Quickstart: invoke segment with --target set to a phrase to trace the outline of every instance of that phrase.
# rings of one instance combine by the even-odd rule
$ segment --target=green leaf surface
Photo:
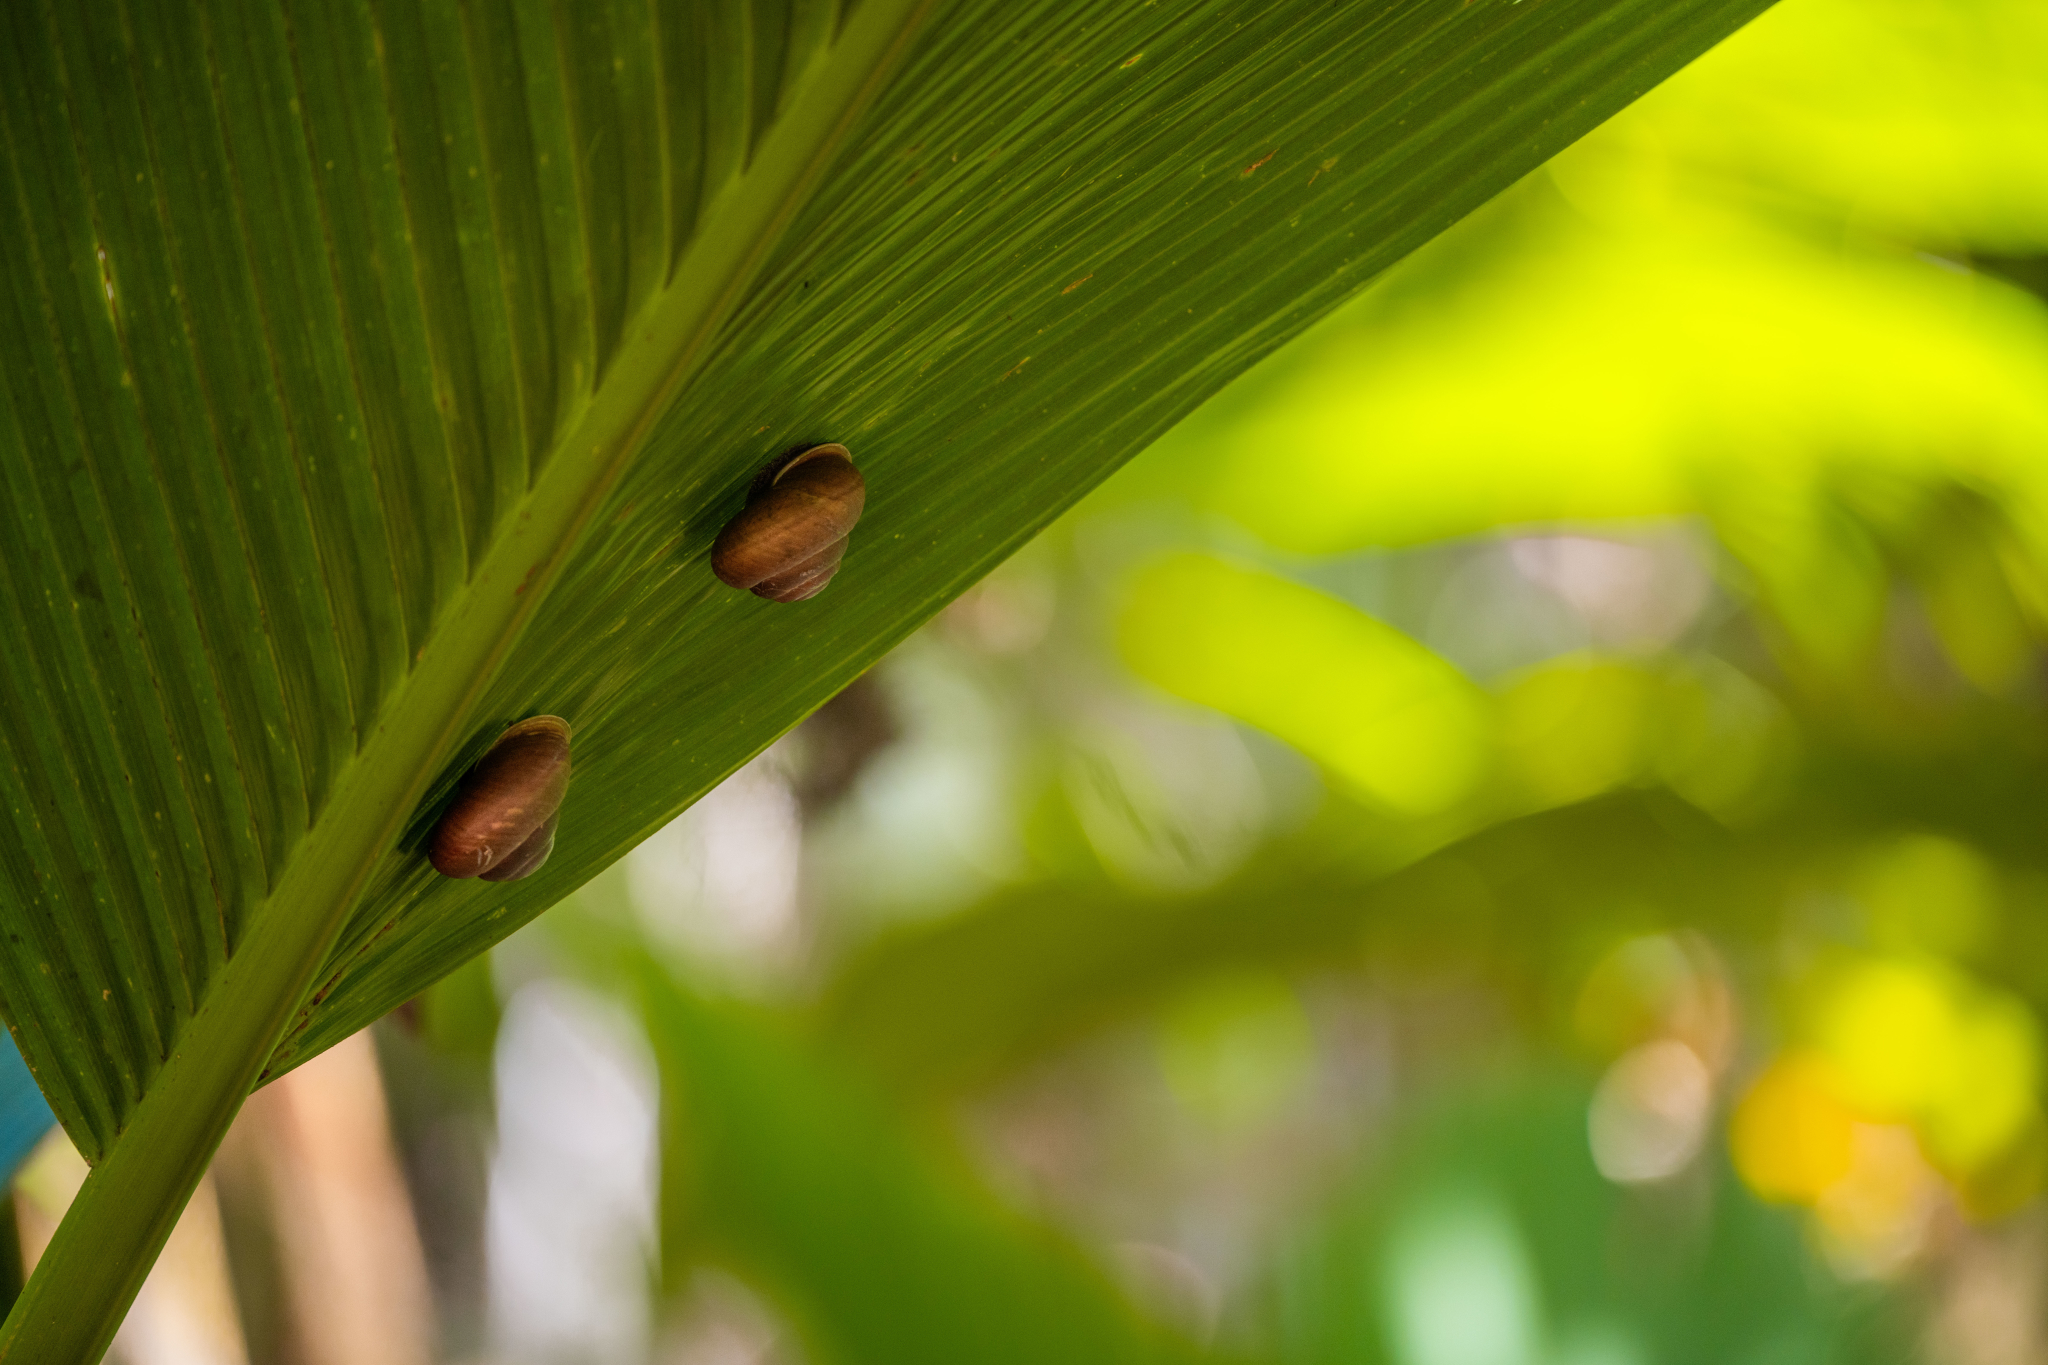
[[[0,994],[23,1053],[78,1147],[103,1166],[76,1206],[75,1226],[125,1220],[152,1247],[247,1089],[392,1008],[598,871],[806,713],[1191,407],[1384,268],[1751,16],[1760,0],[1131,5],[917,0],[543,4],[246,3],[137,5],[102,0],[0,15],[0,477],[10,525],[0,540],[0,806]],[[551,864],[516,886],[439,881],[415,848],[433,799],[506,722],[549,711],[575,726],[577,770]],[[722,589],[702,560],[755,468],[797,441],[846,441],[869,477],[869,513],[829,594],[795,608]],[[112,1303],[139,1282],[135,1256],[100,1230],[62,1233],[6,1331],[55,1361],[89,1354],[97,1320],[40,1285]]]

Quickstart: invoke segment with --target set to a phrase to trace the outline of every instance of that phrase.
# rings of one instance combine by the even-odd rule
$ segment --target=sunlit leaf
[[[1990,1164],[2038,1123],[2042,1042],[2038,1023],[2017,999],[1979,987],[1958,971],[1932,959],[1870,959],[1844,965],[1812,994],[1810,1032],[1815,1049],[1833,1065],[1842,1098],[1871,1119],[1914,1123],[1931,1159],[1950,1170],[1965,1172]]]
[[[1222,464],[1208,504],[1286,549],[1315,552],[1409,543],[1515,523],[1713,512],[1784,540],[1816,516],[1815,487],[1835,464],[1870,465],[1912,477],[1952,471],[2036,499],[2032,454],[2048,436],[2048,314],[2016,290],[1923,263],[1839,257],[1692,203],[1618,231],[1594,231],[1567,221],[1531,232],[1515,251],[1418,309],[1348,327],[1341,318],[1275,362],[1268,399],[1221,427],[1197,420],[1173,437]]]
[[[1602,168],[1618,159],[1648,155],[1667,167],[1671,176],[1747,184],[1825,213],[1830,202],[1845,206],[1859,227],[1944,243],[1958,242],[2017,253],[2048,244],[2048,111],[2042,99],[2038,53],[2048,46],[2048,16],[2030,0],[1967,0],[1930,4],[1909,0],[1805,0],[1779,8],[1571,156],[1583,190],[1597,194],[1603,181],[1629,196]]]
[[[1117,635],[1124,659],[1138,675],[1180,697],[1203,704],[1289,741],[1362,794],[1402,814],[1427,814],[1449,806],[1474,786],[1486,753],[1488,715],[1484,697],[1449,664],[1416,641],[1335,598],[1273,575],[1188,553],[1160,561],[1134,579]]]

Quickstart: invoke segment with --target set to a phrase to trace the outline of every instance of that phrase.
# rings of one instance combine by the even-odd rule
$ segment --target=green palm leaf
[[[601,869],[813,707],[1192,406],[1382,269],[1761,8],[1760,0],[1579,0],[1331,6],[1316,0],[1133,6],[1101,0],[679,0],[137,4],[102,0],[0,14],[0,478],[10,522],[0,541],[0,793],[9,823],[0,847],[0,986],[10,1027],[70,1135],[100,1165],[0,1340],[0,1359],[79,1360],[98,1348],[248,1087],[383,1013]],[[573,722],[577,768],[553,861],[516,886],[438,881],[415,848],[433,798],[507,721],[545,711]],[[843,574],[818,602],[778,607],[720,588],[702,560],[757,465],[798,440],[852,445],[872,491]]]

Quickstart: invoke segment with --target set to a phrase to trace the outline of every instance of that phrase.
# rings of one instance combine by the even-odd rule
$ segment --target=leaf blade
[[[836,28],[822,4],[728,28],[685,6],[660,10],[661,32],[714,32],[751,82],[687,118],[640,58],[613,69],[533,7],[482,3],[407,31],[378,7],[249,6],[228,14],[103,3],[72,14],[11,13],[0,121],[10,155],[0,207],[25,242],[4,276],[5,477],[56,552],[9,579],[11,610],[35,658],[4,673],[12,825],[0,984],[12,1026],[81,1147],[110,1155],[81,1198],[77,1227],[119,1234],[115,1252],[61,1234],[0,1348],[75,1359],[101,1327],[65,1295],[119,1303],[169,1223],[132,1212],[171,1208],[266,1057],[289,1066],[540,911],[769,741],[1213,389],[1414,245],[1760,7],[1757,0],[1623,0],[1386,11],[1363,25],[1296,0],[1175,10],[867,0]],[[580,781],[550,868],[492,898],[429,881],[399,836],[462,754],[503,722],[547,709],[577,725]],[[765,455],[824,426],[855,441],[880,496],[831,595],[802,611],[720,594],[701,571],[709,535]],[[394,40],[408,32],[431,48],[435,92],[404,107],[480,158],[439,195],[421,139],[393,128]],[[517,394],[515,424],[458,410],[463,391]],[[667,195],[631,180],[665,144]],[[613,41],[672,51],[623,19]]]

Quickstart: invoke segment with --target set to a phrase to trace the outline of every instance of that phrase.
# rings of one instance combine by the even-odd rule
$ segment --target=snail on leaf
[[[428,842],[429,860],[440,874],[453,878],[479,877],[488,881],[516,880],[536,871],[552,853],[560,808],[570,777],[570,726],[562,718],[545,714],[512,724],[460,780],[455,797],[439,820]]]
[[[805,600],[822,590],[837,571],[866,499],[864,481],[844,444],[820,444],[763,468],[750,489],[746,507],[721,530],[710,553],[713,570],[726,584],[781,603]]]

